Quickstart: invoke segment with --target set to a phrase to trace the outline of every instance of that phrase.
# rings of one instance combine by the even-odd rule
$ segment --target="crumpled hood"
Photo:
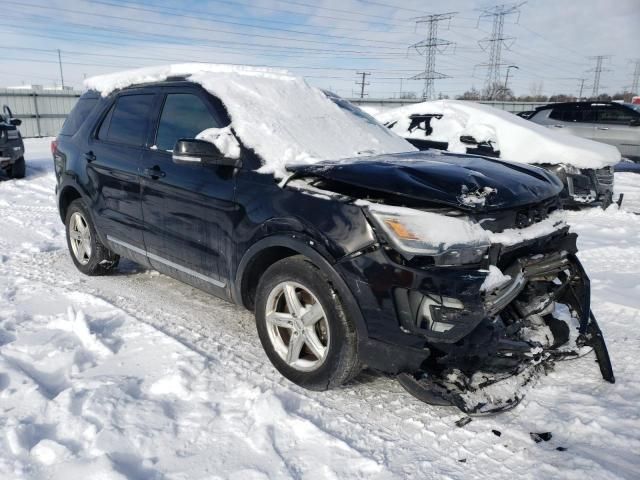
[[[315,177],[381,193],[386,193],[414,200],[436,203],[472,211],[483,211],[535,204],[559,194],[563,188],[562,183],[552,174],[541,168],[470,155],[464,155],[428,150],[427,151],[354,158],[334,161],[325,161],[307,165],[296,165],[286,167],[298,177]]]

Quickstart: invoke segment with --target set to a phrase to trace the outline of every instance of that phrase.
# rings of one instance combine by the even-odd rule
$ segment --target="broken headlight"
[[[370,217],[376,227],[384,233],[389,242],[400,254],[409,259],[415,256],[428,256],[433,258],[435,265],[440,266],[458,265],[480,263],[487,253],[490,243],[488,234],[479,224],[467,217],[455,217],[433,212],[429,212],[399,207],[389,207],[376,205],[369,208]]]

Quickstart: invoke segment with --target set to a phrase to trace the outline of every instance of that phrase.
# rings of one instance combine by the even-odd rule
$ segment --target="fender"
[[[267,248],[272,247],[285,247],[295,251],[308,258],[329,278],[344,304],[346,311],[357,330],[359,342],[361,343],[368,338],[367,327],[355,297],[345,282],[332,266],[337,261],[321,246],[317,240],[298,232],[282,232],[262,239],[252,245],[244,254],[238,266],[231,294],[234,302],[240,305],[244,305],[241,290],[242,280],[247,267],[254,258]]]

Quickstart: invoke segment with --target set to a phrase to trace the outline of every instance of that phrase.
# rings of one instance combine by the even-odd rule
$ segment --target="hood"
[[[535,204],[557,195],[562,191],[563,185],[554,175],[541,168],[470,155],[461,155],[428,150],[421,152],[413,152],[319,162],[314,164],[289,166],[295,177],[315,177],[379,193],[383,193],[412,200],[440,204],[470,211],[483,211]]]

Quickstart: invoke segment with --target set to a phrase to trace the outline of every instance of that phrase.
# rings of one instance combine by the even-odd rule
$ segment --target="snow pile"
[[[272,173],[277,177],[285,177],[287,164],[313,163],[322,160],[334,160],[356,156],[414,151],[414,147],[376,122],[343,109],[330,100],[321,90],[308,85],[304,79],[290,75],[283,71],[226,65],[191,64],[145,68],[91,78],[85,81],[85,87],[99,91],[105,96],[115,90],[133,84],[160,81],[172,76],[188,75],[189,80],[200,84],[224,103],[232,121],[232,127],[244,145],[254,150],[265,162],[259,172]]]
[[[230,126],[222,128],[209,128],[197,134],[195,139],[203,140],[214,144],[223,155],[228,158],[237,159],[240,157],[240,146]]]
[[[513,245],[533,239],[546,236],[558,230],[567,226],[567,217],[565,211],[555,211],[549,215],[546,219],[523,228],[507,229],[499,233],[489,232],[490,239],[492,244],[501,244],[507,246]]]
[[[497,189],[489,187],[484,187],[483,189],[470,191],[467,185],[463,185],[461,194],[458,196],[458,200],[464,205],[475,207],[481,207],[485,205],[487,197],[493,194],[497,193]]]
[[[495,150],[499,150],[501,159],[530,164],[556,164],[565,163],[580,168],[600,168],[618,163],[621,157],[617,148],[609,145],[554,131],[505,111],[490,106],[468,101],[440,100],[414,104],[381,113],[375,117],[382,123],[390,125],[393,131],[406,138],[425,139],[438,142],[447,142],[449,152],[465,153],[468,146],[460,141],[460,136],[471,136],[478,142],[490,142]],[[408,131],[411,121],[409,117],[414,114],[426,114],[443,115],[440,119],[434,117],[429,120],[433,130],[430,135],[425,136],[425,130],[419,129]]]
[[[484,292],[487,291],[491,291],[501,286],[510,280],[511,280],[511,276],[507,275],[504,275],[500,269],[494,265],[490,265],[489,268],[488,274],[481,286],[480,291]]]
[[[26,140],[27,178],[11,181],[0,175],[0,217],[4,221],[0,236],[0,479],[171,479],[216,480],[448,478],[454,480],[490,477],[497,480],[554,478],[614,480],[636,478],[640,463],[640,423],[637,401],[640,396],[640,244],[640,205],[640,183],[636,174],[616,174],[616,193],[626,192],[623,208],[568,213],[570,224],[579,234],[579,256],[592,280],[592,308],[607,341],[617,379],[613,386],[602,381],[592,353],[576,360],[557,363],[555,371],[541,377],[517,408],[502,415],[478,418],[460,429],[454,425],[462,416],[458,409],[429,406],[409,396],[394,379],[367,371],[345,387],[325,392],[310,392],[292,385],[276,372],[261,349],[252,314],[174,280],[123,261],[114,276],[87,277],[79,273],[70,260],[55,203],[55,179],[48,139]],[[529,432],[553,432],[553,439],[536,445]]]

